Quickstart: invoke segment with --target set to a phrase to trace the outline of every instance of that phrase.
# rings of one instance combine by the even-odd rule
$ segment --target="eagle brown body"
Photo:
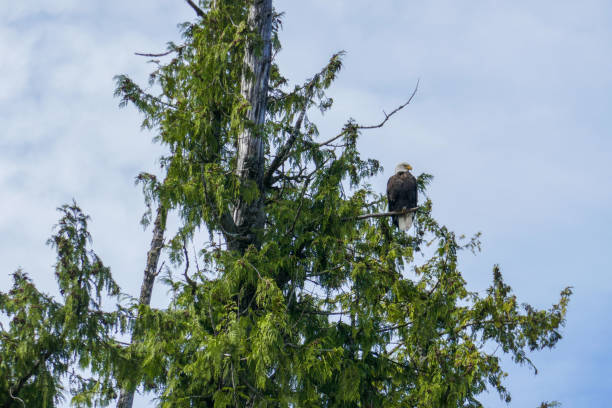
[[[399,211],[411,209],[417,207],[418,194],[417,189],[417,179],[408,171],[412,168],[408,165],[403,163],[397,166],[396,170],[396,174],[390,177],[387,184],[387,194],[389,207],[389,211]],[[408,230],[412,224],[413,217],[414,213],[409,213],[405,215],[393,216],[393,224],[397,227],[403,230]]]

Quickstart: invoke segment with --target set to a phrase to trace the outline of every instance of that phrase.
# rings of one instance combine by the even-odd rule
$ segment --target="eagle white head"
[[[397,165],[395,169],[395,173],[397,174],[410,171],[411,169],[412,171],[412,166],[409,164],[405,162],[402,162]]]

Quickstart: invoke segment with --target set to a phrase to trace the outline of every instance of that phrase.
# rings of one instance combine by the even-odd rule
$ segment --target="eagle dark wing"
[[[417,187],[417,181],[415,177],[408,172],[401,172],[390,177],[387,184],[387,194],[389,206],[389,211],[399,211],[416,207],[418,198]],[[397,227],[397,217],[393,216],[393,222]]]

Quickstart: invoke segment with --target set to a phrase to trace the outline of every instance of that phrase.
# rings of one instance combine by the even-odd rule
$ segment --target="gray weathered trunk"
[[[147,260],[139,299],[139,303],[145,305],[149,305],[151,298],[154,282],[157,275],[157,268],[161,251],[163,245],[167,211],[165,207],[160,204],[157,209],[156,217],[153,230],[153,236],[147,256]],[[120,396],[117,402],[117,408],[132,408],[134,395],[134,391],[122,390]]]
[[[259,36],[258,40],[247,42],[244,59],[244,72],[241,84],[241,93],[250,104],[250,108],[247,114],[248,123],[238,140],[238,152],[236,173],[243,188],[256,188],[259,194],[257,200],[246,200],[241,196],[234,207],[233,218],[238,234],[238,239],[231,242],[230,247],[234,249],[243,250],[251,244],[259,245],[257,234],[264,226],[263,201],[264,155],[264,142],[262,132],[266,114],[269,74],[271,62],[271,51],[272,21],[273,17],[272,0],[255,0],[250,4],[248,19],[249,28]]]
[[[259,245],[257,235],[264,225],[263,201],[264,157],[264,141],[262,131],[266,113],[269,76],[271,60],[271,41],[273,10],[272,0],[254,0],[249,7],[248,23],[250,28],[259,35],[258,41],[250,41],[246,46],[244,61],[245,68],[241,84],[241,93],[250,105],[247,115],[248,124],[238,139],[238,152],[236,173],[243,187],[255,187],[259,194],[256,200],[248,200],[239,198],[235,205],[232,216],[236,229],[235,239],[229,241],[230,248],[242,251],[252,244]],[[149,305],[160,252],[162,247],[165,227],[166,210],[159,206],[157,216],[140,295],[140,303]],[[116,408],[132,408],[134,392],[122,390]]]

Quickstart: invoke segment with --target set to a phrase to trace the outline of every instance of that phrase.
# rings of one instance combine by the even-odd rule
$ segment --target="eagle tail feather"
[[[398,216],[398,226],[400,230],[407,231],[412,225],[413,219],[413,215],[411,212],[410,214],[402,215]]]

